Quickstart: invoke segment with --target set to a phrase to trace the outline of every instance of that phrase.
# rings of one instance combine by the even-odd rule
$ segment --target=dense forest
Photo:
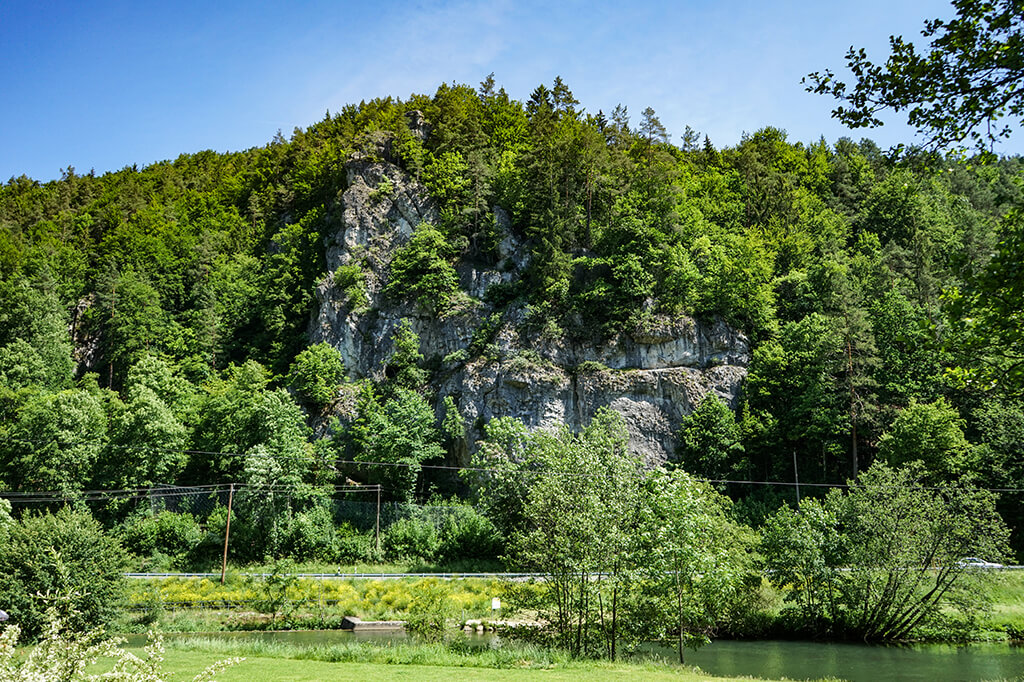
[[[416,339],[396,339],[393,361],[381,381],[350,381],[336,351],[308,340],[317,284],[329,275],[360,297],[360,267],[327,273],[325,241],[336,226],[347,160],[389,160],[425,186],[439,209],[439,223],[420,226],[392,263],[393,292],[440,316],[461,303],[456,264],[498,264],[498,212],[531,250],[524,278],[487,291],[492,306],[525,307],[538,333],[595,344],[664,316],[723,320],[749,337],[753,352],[738,406],[705,399],[681,427],[675,464],[733,497],[736,518],[755,525],[795,496],[793,487],[759,485],[768,482],[840,483],[879,460],[894,466],[921,461],[921,480],[942,484],[965,481],[1000,492],[999,509],[1012,527],[1024,523],[1024,374],[1020,356],[1020,265],[1012,255],[1022,232],[1015,208],[1024,201],[1020,158],[967,158],[911,149],[895,159],[868,140],[794,142],[780,129],[764,128],[723,149],[695,130],[667,132],[654,111],[584,109],[561,78],[536,88],[526,102],[515,101],[489,77],[477,87],[444,83],[434,94],[363,101],[256,149],[222,154],[207,151],[98,176],[68,168],[57,182],[12,178],[0,190],[0,490],[73,499],[98,491],[132,491],[160,485],[246,484],[279,506],[291,524],[278,543],[264,525],[252,530],[272,554],[298,549],[294,528],[330,525],[314,502],[350,478],[383,484],[395,500],[472,489],[432,479],[430,465],[442,463],[460,416],[435,417],[432,379],[442,369],[423,360]],[[99,515],[113,525],[132,511],[129,498],[112,497]],[[356,397],[353,415],[324,429],[341,396]],[[359,461],[403,464],[385,474],[345,464]]]

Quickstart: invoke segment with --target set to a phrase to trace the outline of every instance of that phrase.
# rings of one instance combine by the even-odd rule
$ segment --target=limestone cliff
[[[645,329],[622,334],[601,346],[574,344],[530,331],[525,309],[514,305],[498,312],[479,300],[490,285],[515,281],[527,267],[529,249],[512,235],[501,209],[494,210],[503,238],[499,247],[501,261],[493,270],[460,265],[461,286],[469,297],[442,316],[432,316],[408,304],[398,304],[383,295],[393,251],[411,236],[415,224],[438,221],[438,212],[424,188],[393,164],[356,158],[347,164],[347,188],[340,200],[340,228],[326,243],[329,275],[317,288],[319,309],[311,328],[312,341],[326,341],[340,350],[351,378],[382,376],[383,361],[391,354],[391,335],[404,317],[420,336],[422,354],[434,361],[438,411],[445,395],[453,396],[470,430],[470,444],[480,437],[482,425],[492,417],[507,415],[521,419],[527,426],[545,428],[564,422],[574,429],[586,424],[600,407],[609,406],[625,416],[633,449],[652,461],[663,461],[674,452],[674,437],[681,420],[710,392],[733,405],[750,359],[747,338],[721,322],[700,322],[688,318],[664,319]],[[334,273],[356,263],[362,271],[358,281],[338,281]]]

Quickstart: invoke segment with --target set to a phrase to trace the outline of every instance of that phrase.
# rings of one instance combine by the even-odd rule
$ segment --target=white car
[[[957,562],[957,566],[963,568],[977,568],[988,569],[1003,568],[1002,564],[990,562],[974,557],[965,557]]]

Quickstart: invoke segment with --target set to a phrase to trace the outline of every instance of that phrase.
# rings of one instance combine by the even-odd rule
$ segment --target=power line
[[[295,461],[324,464],[337,472],[336,466],[411,468],[439,471],[492,473],[516,476],[557,476],[567,478],[602,478],[607,475],[603,473],[578,472],[479,466],[458,466],[437,464],[330,459],[326,460],[312,453],[301,455],[266,452],[256,453],[252,452],[212,451],[184,448],[169,448],[154,446],[107,445],[120,450],[133,452],[145,449],[194,455],[214,456],[224,458],[239,458],[260,457],[274,460]],[[701,478],[693,476],[694,480],[715,485],[745,485],[775,487],[795,487],[798,483],[791,481],[720,479]],[[801,482],[800,486],[812,488],[830,488],[848,489],[859,484],[828,482],[811,483]],[[1024,487],[974,487],[975,490],[997,493],[1024,493]],[[946,488],[921,485],[913,488],[924,490],[942,490]],[[112,489],[85,492],[105,493],[122,491]],[[128,491],[148,491],[148,488],[128,489]],[[0,491],[0,496],[6,497],[11,493]],[[55,491],[42,491],[49,494]]]
[[[76,491],[0,491],[0,497],[20,502],[103,501],[114,499],[124,500],[166,498],[201,495],[211,496],[228,491],[232,484],[225,483],[212,485],[192,486],[171,486],[165,487]],[[364,485],[327,485],[323,486],[309,485],[310,491],[297,490],[295,486],[286,484],[255,485],[234,483],[235,490],[262,492],[281,492],[297,495],[309,492],[321,499],[340,500],[344,498],[324,498],[316,494],[318,491],[375,493],[380,486],[374,484]]]

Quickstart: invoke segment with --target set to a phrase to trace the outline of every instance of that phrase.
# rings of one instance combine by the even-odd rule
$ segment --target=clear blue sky
[[[895,122],[873,131],[848,131],[830,119],[831,101],[805,92],[799,80],[810,71],[844,66],[843,56],[850,45],[864,46],[879,59],[885,57],[889,34],[918,37],[925,18],[953,16],[948,0],[860,0],[856,2],[785,2],[778,0],[577,1],[403,2],[178,0],[174,2],[2,0],[0,12],[0,181],[23,174],[45,181],[59,176],[61,167],[100,173],[134,164],[146,164],[205,149],[228,151],[264,145],[280,129],[286,136],[346,104],[379,96],[433,92],[442,81],[478,84],[490,71],[512,96],[523,101],[538,83],[548,84],[560,74],[589,112],[626,104],[636,120],[644,107],[652,106],[677,142],[686,125],[708,135],[717,147],[737,144],[742,134],[770,125],[786,129],[793,141],[869,136],[883,146],[913,141],[912,131]],[[1003,153],[1020,153],[1020,148],[1004,146]]]

